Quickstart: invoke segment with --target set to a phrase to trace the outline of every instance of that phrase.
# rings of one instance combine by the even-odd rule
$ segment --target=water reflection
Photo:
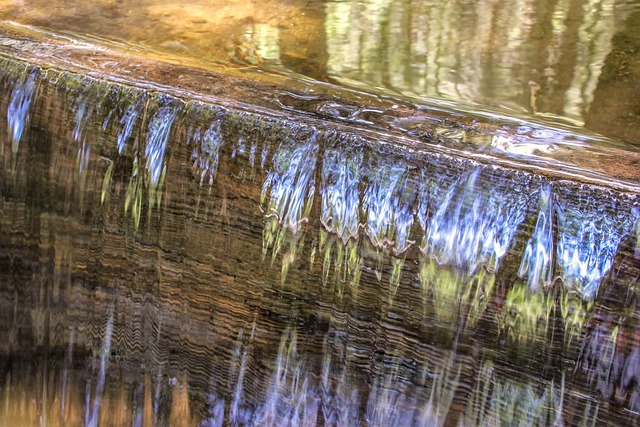
[[[409,234],[413,221],[414,216],[410,209],[410,205],[413,200],[415,191],[408,179],[408,172],[405,165],[392,164],[393,159],[384,159],[379,157],[370,160],[370,165],[364,170],[367,177],[367,183],[361,203],[366,225],[365,230],[374,245],[380,247],[392,246],[395,251],[401,253],[407,249]]]
[[[639,102],[633,93],[638,84],[637,70],[638,2],[634,0],[601,0],[521,1],[485,0],[441,2],[408,0],[288,1],[271,0],[257,8],[240,1],[195,1],[185,6],[162,0],[145,0],[134,5],[129,2],[96,1],[91,6],[62,0],[21,2],[3,0],[0,4],[0,18],[32,24],[64,33],[72,33],[111,40],[120,47],[166,60],[191,63],[198,66],[245,73],[256,70],[280,73],[306,82],[323,81],[380,94],[399,96],[430,105],[456,105],[473,111],[486,110],[523,118],[582,126],[614,138],[638,143],[637,110]]]
[[[593,191],[571,186],[557,188],[544,180],[525,174],[511,175],[499,169],[466,165],[439,164],[436,157],[425,167],[431,174],[408,168],[394,157],[370,155],[365,161],[362,149],[344,147],[340,156],[330,145],[322,159],[321,211],[320,220],[326,231],[337,235],[345,247],[351,239],[358,242],[365,234],[375,249],[395,256],[405,253],[417,240],[423,257],[462,270],[471,276],[481,266],[494,273],[498,270],[500,261],[514,244],[514,239],[523,222],[537,210],[535,226],[522,253],[518,275],[526,279],[531,290],[550,285],[556,276],[561,278],[565,286],[588,299],[593,299],[603,276],[611,269],[611,263],[621,240],[632,233],[638,217],[638,209],[621,205],[615,196],[603,203]],[[278,217],[266,227],[266,246],[280,248],[286,235],[280,228],[288,228],[294,240],[298,240],[303,222],[308,222],[316,187],[314,175],[317,143],[315,137],[304,145],[281,145],[275,158],[275,166],[263,185],[263,197],[270,196],[266,211]],[[418,239],[413,229],[414,222],[421,225],[424,235]],[[326,234],[321,234],[320,242],[327,241]],[[367,179],[356,180],[360,175]]]
[[[481,410],[477,412],[465,414],[468,425],[561,425],[565,423],[563,412],[563,396],[565,392],[565,377],[561,378],[557,381],[552,381],[542,387],[524,383],[517,380],[505,380],[497,375],[495,368],[490,362],[486,362],[480,369],[478,387],[473,394],[474,398],[478,400]],[[588,425],[592,412],[587,404],[584,414],[580,414],[571,421]]]
[[[312,205],[315,188],[315,172],[318,147],[317,142],[317,134],[313,133],[310,137],[306,137],[307,141],[302,144],[295,140],[285,140],[276,151],[273,160],[273,169],[268,175],[263,185],[263,199],[268,198],[265,209],[267,215],[275,214],[281,224],[291,229],[295,233],[300,227],[302,222],[306,220]]]
[[[525,217],[525,208],[529,201],[529,191],[535,191],[535,184],[531,184],[525,176],[523,183],[512,185],[507,192],[505,182],[501,185],[499,176],[482,179],[480,168],[462,177],[439,195],[431,209],[434,213],[426,226],[425,242],[423,250],[428,257],[434,257],[442,264],[452,265],[466,270],[470,273],[474,272],[481,264],[493,271],[497,269],[499,261],[507,252],[518,227]]]
[[[420,2],[408,0],[400,2],[371,0],[371,1],[327,2],[325,23],[328,53],[327,72],[331,78],[346,84],[389,90],[418,97],[475,103],[485,108],[490,105],[510,109],[516,114],[527,113],[546,118],[560,118],[582,125],[595,111],[590,111],[603,67],[612,48],[612,39],[634,7],[632,2],[590,1],[537,2],[533,1]],[[613,128],[607,131],[617,134]]]
[[[119,122],[122,127],[119,133],[118,132],[117,143],[118,153],[122,155],[126,147],[127,142],[130,138],[135,124],[138,118],[138,116],[144,109],[146,97],[143,92],[137,101],[131,102]]]
[[[346,243],[352,238],[358,237],[360,223],[359,218],[360,191],[359,186],[364,177],[362,176],[363,158],[363,150],[346,150],[342,147],[328,147],[323,158],[322,167],[322,192],[321,220],[324,227],[337,235]]]
[[[610,271],[615,254],[622,239],[631,233],[633,225],[637,219],[637,211],[631,211],[619,210],[615,198],[606,203],[597,200],[589,194],[580,197],[572,203],[567,203],[566,198],[570,195],[563,194],[559,197],[566,199],[560,202],[558,216],[559,229],[558,250],[557,255],[563,280],[571,288],[577,289],[588,298],[594,297],[600,282],[606,273]]]
[[[11,149],[13,156],[15,157],[19,147],[19,143],[25,128],[28,126],[28,115],[35,88],[36,74],[32,73],[28,74],[24,73],[14,87],[11,93],[10,102],[7,111],[7,122],[10,134],[10,138],[12,142]]]
[[[534,230],[527,243],[518,272],[519,277],[528,277],[528,285],[532,290],[536,290],[542,286],[551,284],[553,276],[553,268],[554,240],[553,236],[554,218],[552,194],[552,189],[550,185],[546,185],[539,190],[539,210]]]
[[[100,408],[102,397],[105,387],[106,375],[109,363],[109,358],[111,351],[111,344],[113,329],[113,313],[108,318],[104,334],[104,340],[99,352],[100,356],[99,361],[99,369],[94,391],[90,387],[86,397],[84,425],[93,427],[98,425],[99,420]],[[93,399],[91,396],[93,393]]]
[[[186,103],[161,93],[148,93],[56,71],[14,67],[8,60],[2,90],[12,95],[32,75],[34,91],[17,153],[25,162],[15,169],[1,168],[0,263],[0,387],[0,419],[6,424],[97,425],[406,425],[630,424],[638,422],[636,299],[638,270],[636,250],[637,201],[635,196],[393,145],[381,145],[376,140],[191,101]],[[11,120],[0,122],[5,166],[14,155]],[[13,98],[5,97],[0,106],[8,111]]]
[[[590,3],[565,1],[560,3],[518,2],[429,2],[353,1],[327,4],[328,73],[338,79],[348,79],[424,96],[487,102],[538,112],[560,114],[568,118],[583,120],[615,30],[614,1],[603,1]],[[576,41],[590,39],[594,48],[590,50]],[[582,6],[593,13],[587,14],[578,9]],[[400,45],[403,49],[390,49]]]
[[[150,122],[148,132],[149,136],[145,146],[145,151],[147,170],[150,176],[150,181],[153,186],[158,186],[166,171],[163,166],[167,144],[172,124],[179,110],[174,106],[172,102],[164,102],[161,99],[161,103]]]
[[[218,123],[214,122],[202,135],[202,128],[198,128],[192,133],[193,137],[192,142],[194,146],[192,157],[193,162],[200,176],[200,184],[206,182],[212,186],[218,167],[220,148],[223,142]]]

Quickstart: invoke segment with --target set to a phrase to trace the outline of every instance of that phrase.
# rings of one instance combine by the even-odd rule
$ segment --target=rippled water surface
[[[7,425],[424,425],[637,425],[640,419],[640,351],[636,292],[640,268],[637,255],[639,206],[637,196],[394,145],[354,135],[191,101],[2,59],[0,143],[0,421]]]
[[[330,82],[338,86],[409,99],[420,104],[440,104],[473,111],[486,111],[550,123],[567,123],[582,131],[588,129],[615,139],[640,144],[640,6],[638,0],[474,0],[470,1],[388,0],[309,1],[305,0],[199,0],[186,3],[158,0],[100,0],[89,2],[61,0],[1,0],[0,19],[12,20],[63,33],[118,42],[135,53],[160,54],[164,59],[195,64],[201,67],[221,67],[255,76],[257,71],[268,71],[311,82]]]
[[[624,143],[640,144],[640,3],[631,0],[483,1],[195,1],[185,4],[155,0],[94,2],[0,0],[0,18],[48,31],[47,37],[84,47],[89,62],[103,46],[133,55],[259,79],[272,72],[296,89],[279,88],[268,95],[281,111],[250,107],[223,91],[233,102],[205,103],[193,93],[121,77],[136,67],[124,61],[118,79],[100,79],[12,58],[7,51],[37,47],[1,36],[0,55],[0,425],[264,426],[607,426],[640,424],[640,308],[636,310],[640,263],[640,202],[637,190],[638,150],[623,151]],[[367,93],[387,110],[318,95],[322,90],[347,97]],[[460,119],[460,126],[429,113],[439,108]],[[572,182],[584,165],[597,177]],[[515,119],[502,128],[499,115]]]

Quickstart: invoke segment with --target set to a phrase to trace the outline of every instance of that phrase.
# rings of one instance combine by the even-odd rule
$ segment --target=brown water
[[[297,103],[285,115],[229,104],[208,104],[164,90],[143,90],[141,84],[118,84],[52,68],[46,70],[5,56],[10,41],[3,37],[0,61],[0,328],[0,425],[204,425],[371,425],[492,425],[640,425],[640,358],[638,301],[640,209],[637,192],[618,191],[625,186],[583,184],[568,180],[560,168],[544,174],[479,157],[456,157],[449,152],[396,144],[390,135],[363,132],[377,123],[346,120],[352,127],[336,125],[348,107],[285,91],[274,98]],[[5,17],[68,34],[70,40],[90,39],[89,53],[101,43],[137,54],[258,78],[274,71],[317,90],[321,80],[372,92],[491,116],[486,111],[548,123],[574,121],[577,142],[600,95],[633,113],[635,72],[607,79],[610,56],[634,65],[637,7],[633,2],[423,2],[300,2],[222,3],[94,2],[83,6],[54,1],[0,3]],[[529,64],[563,64],[531,95]],[[613,123],[600,111],[597,122],[608,129],[635,132]],[[430,141],[438,137],[410,126],[407,133]],[[603,155],[575,144],[573,156]],[[547,129],[536,137],[543,144],[556,134]],[[326,121],[307,120],[310,111],[325,114]],[[633,142],[633,138],[597,129],[610,136]],[[518,135],[537,133],[540,129],[521,128]],[[619,164],[635,162],[631,152]],[[455,62],[457,73],[445,71]]]
[[[476,112],[485,112],[552,124],[570,124],[577,132],[594,131],[617,140],[640,144],[640,3],[636,0],[475,0],[471,1],[373,0],[330,1],[282,0],[244,1],[199,0],[185,3],[156,0],[100,0],[87,3],[64,0],[1,0],[0,17],[79,37],[100,38],[106,43],[115,41],[134,52],[160,55],[163,59],[193,64],[199,67],[232,70],[257,78],[257,71],[278,73],[299,81],[324,82],[386,96],[392,96],[426,105],[439,105]]]
[[[636,249],[637,196],[373,141],[352,135],[171,97],[3,59],[1,140],[0,273],[0,421],[5,425],[509,425],[637,425],[640,408],[637,285],[640,269]]]

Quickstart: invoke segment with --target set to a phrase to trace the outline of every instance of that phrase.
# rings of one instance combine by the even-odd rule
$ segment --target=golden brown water
[[[343,133],[169,96],[3,59],[3,99],[0,228],[0,422],[9,425],[506,425],[636,425],[639,410],[636,294],[640,266],[636,254],[638,209],[636,196],[398,146]]]
[[[24,0],[3,0],[0,4],[0,19],[12,20],[77,36],[96,37],[119,43],[138,53],[155,54],[207,68],[230,68],[249,73],[260,71],[280,73],[295,79],[329,83],[412,100],[419,104],[439,104],[472,111],[484,111],[548,123],[566,123],[580,129],[594,131],[618,140],[640,144],[640,95],[637,89],[640,85],[640,3],[636,0],[483,0],[446,2],[414,0],[305,1],[301,0],[231,1],[201,0],[184,3],[155,0],[100,0],[91,2]]]
[[[188,6],[147,2],[38,3],[2,2],[5,17],[70,35],[64,43],[92,40],[74,52],[1,35],[0,46],[0,425],[199,425],[471,426],[640,425],[639,311],[638,306],[640,204],[631,184],[572,178],[573,169],[625,152],[619,162],[601,162],[630,172],[621,176],[635,184],[635,152],[604,144],[587,151],[582,144],[593,106],[616,99],[615,108],[633,112],[633,68],[637,10],[635,3],[533,2],[340,2],[192,3]],[[107,63],[118,55],[99,52],[101,43],[134,54],[268,80],[265,72],[280,72],[297,90],[233,88],[238,80],[215,80],[215,101],[201,102],[187,86],[189,67],[139,69],[134,60]],[[497,112],[531,120],[575,121],[575,133],[525,126],[483,132],[451,123],[424,110],[407,114],[401,97],[490,117]],[[540,148],[564,140],[548,170],[531,168],[525,157],[483,157],[482,141],[506,141],[512,137]],[[391,116],[317,94],[321,80],[368,91],[395,114]],[[100,69],[122,68],[114,79],[102,79],[10,58],[21,50],[47,65],[63,50],[68,63]],[[535,62],[562,65],[531,93],[536,70],[526,68]],[[609,78],[610,56],[626,62],[617,79]],[[387,118],[409,142],[426,141],[417,148],[382,126]],[[176,87],[147,84],[177,72]],[[478,144],[478,155],[460,156],[462,143]],[[614,130],[618,128],[600,111],[596,122]],[[444,150],[437,129],[446,133]],[[600,130],[628,142],[634,139]]]

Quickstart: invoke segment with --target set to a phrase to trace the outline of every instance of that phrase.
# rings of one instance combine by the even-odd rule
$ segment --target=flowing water
[[[365,111],[282,92],[278,99],[296,100],[293,116],[272,114],[229,103],[212,103],[137,83],[125,84],[39,65],[1,55],[0,60],[0,338],[0,425],[201,425],[372,425],[472,426],[477,425],[640,425],[640,307],[636,310],[640,261],[640,200],[626,183],[569,180],[559,168],[545,171],[439,149],[428,150],[356,128],[360,119],[375,128]],[[279,2],[291,22],[304,18],[323,23],[326,50],[346,46],[344,28],[334,21],[345,16],[372,20],[377,12],[399,17],[384,21],[385,32],[397,22],[410,29],[426,28],[464,8],[432,5],[432,15],[408,11],[413,2],[342,2],[301,5]],[[106,33],[112,27],[145,33],[124,24],[130,12],[123,3],[94,3],[83,10],[50,0],[47,7],[10,1],[3,11],[28,10],[55,30],[84,18],[92,35],[125,37]],[[353,75],[335,68],[351,62],[324,57],[321,74],[302,55],[289,52],[281,33],[278,59],[298,73],[321,79],[333,73],[372,86],[381,75],[363,68]],[[156,31],[184,15],[194,27],[214,24],[198,4],[185,7],[139,2],[141,10],[157,13]],[[231,27],[242,21],[266,39],[274,29],[287,33],[265,9],[259,13],[221,8]],[[268,63],[268,48],[256,51],[244,40],[223,60],[241,67]],[[625,21],[636,12],[631,1],[613,9],[603,0],[600,15]],[[180,41],[181,45],[159,42],[155,48],[200,52],[209,47]],[[574,2],[556,2],[551,9],[556,21],[565,19]],[[410,135],[430,140],[437,138],[403,117]],[[325,121],[304,119],[310,103]],[[496,0],[485,13],[508,14]],[[597,16],[583,16],[596,27],[583,27],[600,35]],[[515,138],[523,138],[539,129],[518,127]],[[354,25],[353,44],[366,24]],[[338,126],[346,110],[348,126]],[[365,58],[367,39],[359,36]],[[514,135],[498,132],[499,142]],[[590,93],[588,78],[580,86]]]
[[[186,4],[168,0],[98,0],[87,2],[63,0],[0,0],[0,19],[20,22],[64,34],[118,44],[123,49],[181,63],[242,73],[253,78],[260,72],[278,73],[294,80],[330,83],[423,104],[452,106],[456,108],[531,119],[542,123],[571,125],[575,131],[594,131],[617,140],[640,144],[640,53],[640,4],[639,0],[458,0],[445,2],[428,0],[194,0]]]

